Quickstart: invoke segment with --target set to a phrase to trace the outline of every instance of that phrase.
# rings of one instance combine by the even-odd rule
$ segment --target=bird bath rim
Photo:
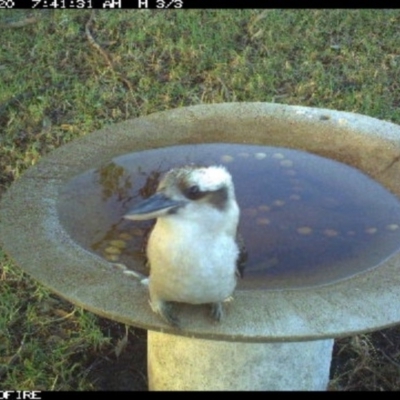
[[[135,281],[112,269],[107,261],[81,247],[68,235],[59,222],[57,214],[57,199],[60,188],[71,178],[91,168],[97,168],[107,160],[122,154],[147,149],[183,144],[222,142],[257,144],[300,149],[333,158],[361,169],[400,197],[400,161],[400,126],[365,116],[340,111],[265,103],[224,103],[189,107],[166,111],[112,125],[63,146],[40,160],[38,164],[27,171],[5,194],[1,204],[0,241],[5,250],[27,272],[52,290],[70,301],[102,316],[142,328],[183,335],[211,339],[258,342],[277,341],[294,341],[322,339],[374,330],[400,322],[400,311],[393,306],[400,298],[400,255],[396,253],[377,268],[337,283],[315,288],[295,290],[236,292],[234,303],[228,306],[226,318],[219,324],[214,324],[208,319],[204,308],[184,306],[178,309],[183,329],[178,331],[166,325],[151,312],[147,302],[147,289]],[[246,132],[253,132],[251,137],[246,137]]]

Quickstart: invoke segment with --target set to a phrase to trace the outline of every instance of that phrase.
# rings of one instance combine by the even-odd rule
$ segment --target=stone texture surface
[[[307,342],[287,343],[237,343],[188,338],[156,332],[148,332],[148,373],[150,390],[241,390],[248,391],[259,390],[326,390],[329,379],[330,364],[333,345],[332,339]]]
[[[69,179],[91,168],[96,168],[117,155],[145,149],[181,144],[215,142],[248,143],[295,148],[312,152],[350,164],[364,171],[400,197],[400,126],[368,117],[337,111],[263,103],[227,103],[189,107],[154,114],[107,127],[64,146],[45,157],[16,181],[2,199],[0,215],[0,245],[25,271],[63,297],[102,316],[142,328],[193,337],[230,341],[257,342],[305,341],[318,340],[373,330],[400,323],[400,257],[398,253],[373,270],[344,281],[323,287],[300,290],[270,291],[237,291],[234,302],[230,304],[225,320],[220,324],[211,324],[203,307],[183,307],[178,310],[184,328],[178,332],[163,323],[149,309],[146,288],[111,268],[105,260],[81,247],[65,230],[58,219],[58,193]]]

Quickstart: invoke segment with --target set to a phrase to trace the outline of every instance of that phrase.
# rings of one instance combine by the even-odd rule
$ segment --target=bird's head
[[[161,180],[155,194],[133,207],[123,218],[134,220],[145,220],[155,218],[178,218],[188,220],[195,220],[199,222],[212,219],[216,224],[220,219],[229,218],[236,229],[239,216],[239,210],[236,202],[234,188],[231,176],[224,166],[212,166],[206,167],[186,166],[179,168],[175,168],[169,171]]]

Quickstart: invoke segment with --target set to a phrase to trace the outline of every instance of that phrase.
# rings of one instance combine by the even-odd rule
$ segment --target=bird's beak
[[[183,205],[184,203],[183,201],[179,201],[168,198],[166,195],[160,192],[155,194],[139,203],[134,207],[126,214],[122,217],[131,220],[144,220],[156,218],[166,214],[171,210],[175,209]]]

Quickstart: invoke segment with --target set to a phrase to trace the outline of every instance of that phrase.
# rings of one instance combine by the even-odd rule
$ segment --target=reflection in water
[[[238,203],[241,209],[240,231],[245,241],[249,255],[244,279],[239,282],[239,289],[258,288],[294,288],[324,284],[351,276],[375,266],[400,248],[400,205],[398,199],[377,183],[355,169],[340,163],[300,151],[260,146],[227,144],[204,144],[179,146],[133,153],[117,157],[98,170],[91,170],[71,180],[60,197],[59,212],[63,224],[83,246],[100,254],[110,261],[123,263],[139,272],[148,273],[144,253],[147,238],[154,221],[131,221],[121,218],[135,203],[153,194],[163,173],[174,167],[193,163],[205,165],[225,164],[233,176]],[[87,222],[86,232],[77,228],[83,221]]]
[[[111,162],[96,170],[95,172],[98,176],[98,181],[101,186],[102,190],[102,197],[103,201],[107,201],[111,196],[115,195],[120,202],[123,198],[128,198],[128,195],[132,187],[132,183],[130,181],[128,176],[124,172],[124,168],[118,165],[114,162]]]
[[[133,227],[129,221],[122,219],[115,224],[113,224],[103,237],[98,241],[92,244],[92,249],[100,253],[108,260],[112,262],[119,262],[123,253],[124,260],[133,260],[140,261],[136,270],[144,274],[148,275],[147,261],[145,253],[148,238],[155,221],[145,221],[136,223]],[[124,205],[128,202],[139,197],[146,198],[152,195],[156,190],[162,174],[160,171],[151,171],[148,175],[139,168],[135,177],[131,176],[128,170],[112,162],[103,167],[93,172],[99,175],[99,183],[102,189],[103,197],[103,201],[107,201],[111,196],[116,201]],[[135,194],[132,195],[132,187],[137,176],[144,178],[144,182]]]

